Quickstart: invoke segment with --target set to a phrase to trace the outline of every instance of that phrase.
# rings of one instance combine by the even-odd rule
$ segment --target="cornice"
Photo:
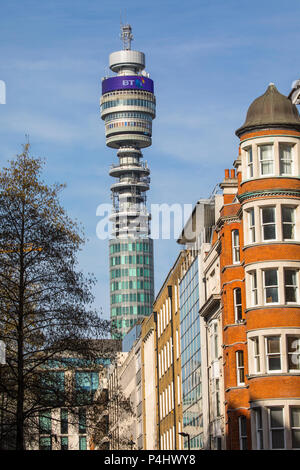
[[[275,190],[267,189],[266,190],[262,190],[247,192],[237,195],[238,200],[242,203],[246,200],[261,197],[263,198],[268,197],[286,196],[291,197],[295,197],[300,198],[300,190],[274,189]]]

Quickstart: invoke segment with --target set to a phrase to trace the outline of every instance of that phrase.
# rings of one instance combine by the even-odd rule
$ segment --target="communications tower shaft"
[[[147,163],[143,161],[142,149],[150,146],[152,142],[152,121],[155,117],[156,102],[153,83],[145,69],[145,56],[142,52],[131,50],[131,42],[133,38],[130,25],[123,25],[121,32],[124,49],[110,54],[109,59],[109,68],[117,75],[103,78],[102,83],[101,116],[105,123],[106,145],[117,150],[118,163],[111,165],[109,174],[116,179],[111,188],[113,206],[111,215],[112,229],[110,244],[110,273],[111,319],[114,338],[123,337],[136,322],[151,313],[154,296],[153,257],[153,242],[150,236],[150,222],[151,216],[146,207],[146,193],[150,187],[150,170]]]

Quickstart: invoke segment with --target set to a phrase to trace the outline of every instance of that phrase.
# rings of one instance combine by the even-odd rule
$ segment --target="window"
[[[218,327],[217,323],[213,323],[212,336],[211,340],[212,340],[211,346],[212,348],[212,360],[214,360],[218,359]]]
[[[278,274],[277,269],[269,269],[264,271],[263,270],[264,276],[264,300],[266,304],[274,303],[278,303]]]
[[[244,367],[244,355],[243,351],[237,351],[236,354],[236,361],[237,379],[237,385],[243,385],[245,384]]]
[[[240,416],[239,419],[239,436],[240,446],[240,450],[247,450],[247,421],[245,416]]]
[[[273,146],[271,145],[261,145],[263,146],[259,146],[259,150],[260,170],[260,174],[263,175],[272,175],[274,170],[273,165],[274,167],[273,156]]]
[[[248,178],[252,178],[253,176],[253,158],[252,147],[248,147],[250,148],[246,149],[247,157],[247,176]]]
[[[51,442],[51,437],[41,437],[39,441],[39,450],[45,450],[47,451],[52,449]]]
[[[267,367],[267,371],[272,372],[281,371],[281,352],[280,337],[271,336],[266,338],[266,353]]]
[[[288,360],[288,370],[300,370],[300,337],[292,336],[288,336],[287,338]]]
[[[240,255],[239,236],[239,231],[237,230],[233,230],[232,233],[232,251],[233,263],[239,263],[240,261]]]
[[[79,408],[79,434],[86,434],[86,409],[84,408]]]
[[[237,288],[233,290],[234,294],[234,306],[235,318],[235,322],[240,322],[242,319],[242,309],[241,292],[241,288]]]
[[[256,439],[256,446],[257,450],[261,450],[264,449],[263,444],[263,432],[262,417],[261,408],[257,408],[256,410],[255,408],[255,419]]]
[[[292,152],[292,145],[290,144],[280,144],[279,147],[280,168],[280,175],[292,175],[293,171],[291,170],[293,170],[292,165],[293,167]]]
[[[256,337],[252,339],[253,348],[254,366],[254,371],[255,373],[259,373],[261,369],[260,368],[260,356],[259,343],[259,339],[260,338]]]
[[[255,243],[256,239],[255,234],[255,215],[254,210],[253,208],[248,211],[248,216],[249,234],[249,239],[250,243]]]
[[[275,207],[265,207],[261,209],[262,227],[262,239],[263,241],[270,240],[274,240],[276,239],[276,235],[275,214]]]
[[[254,272],[250,273],[251,285],[251,305],[253,305],[253,306],[258,304],[257,284],[257,275],[256,271],[252,271]]]
[[[61,450],[68,450],[68,437],[61,437]]]
[[[269,409],[270,429],[271,445],[271,449],[281,449],[285,448],[284,424],[283,421],[283,408],[278,407],[274,407]]]
[[[79,439],[79,450],[87,450],[87,440],[85,436],[80,436]]]
[[[292,443],[292,448],[295,449],[299,449],[300,447],[300,408],[296,408],[292,407],[291,410],[291,423]]]
[[[284,272],[284,280],[285,298],[285,302],[288,303],[293,303],[297,302],[298,293],[297,290],[297,277],[298,271],[293,269],[285,269]]]
[[[52,427],[51,416],[51,412],[49,409],[48,411],[44,411],[40,413],[39,418],[39,426],[40,434],[51,434]]]
[[[61,409],[61,418],[60,422],[61,430],[61,434],[68,434],[68,410],[66,409]]]
[[[215,383],[215,391],[216,391],[215,395],[216,409],[216,416],[219,417],[220,415],[220,391],[219,380],[220,379],[216,378]]]
[[[295,237],[295,208],[284,206],[282,206],[282,229],[283,239],[286,240],[294,239]]]

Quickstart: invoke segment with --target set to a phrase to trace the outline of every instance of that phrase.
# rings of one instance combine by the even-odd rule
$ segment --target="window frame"
[[[276,225],[276,206],[274,205],[267,205],[263,206],[260,206],[260,210],[261,228],[261,241],[263,242],[267,242],[276,241],[277,239],[277,235],[278,231]],[[263,213],[265,209],[273,209],[274,217],[274,221],[270,222],[264,222],[264,218]],[[272,238],[265,238],[264,228],[269,226],[274,226],[274,237]]]
[[[264,335],[265,349],[266,368],[266,372],[269,374],[278,373],[282,373],[283,369],[282,352],[282,335],[266,335],[265,337]],[[271,353],[268,352],[268,339],[270,339],[271,338],[279,338],[279,352]],[[274,355],[279,355],[280,363],[280,369],[270,369],[269,366],[269,357],[276,356]]]
[[[286,439],[285,424],[284,407],[282,406],[272,406],[268,407],[268,415],[269,435],[269,446],[271,450],[275,450],[286,449]],[[282,412],[282,427],[272,427],[271,418],[271,410],[275,410],[276,409],[280,409]],[[284,447],[273,447],[272,429],[273,430],[275,431],[282,430],[283,434],[283,437]]]
[[[263,304],[266,305],[274,305],[279,304],[279,270],[280,269],[271,267],[269,268],[263,268],[262,271],[263,277],[262,275],[263,281]],[[272,271],[276,272],[276,280],[277,284],[267,285],[266,284],[266,280],[265,275],[266,277],[266,272],[269,272]],[[271,289],[269,288],[276,289],[277,291],[277,301],[275,301],[267,302],[267,289]]]
[[[236,372],[237,386],[244,386],[245,384],[245,368],[244,351],[242,350],[237,350],[235,354],[236,358]],[[242,364],[240,364],[239,358],[242,358]],[[241,380],[241,373],[242,375],[243,380]]]
[[[274,144],[272,143],[263,143],[258,145],[258,147],[259,173],[260,177],[274,176],[275,165],[274,152]],[[262,159],[262,148],[266,147],[264,148],[269,147],[271,148],[271,159]],[[268,173],[263,173],[262,169],[263,167],[263,163],[270,165],[271,161],[272,171]]]
[[[279,142],[278,148],[279,162],[279,175],[281,176],[285,176],[289,177],[294,175],[294,148],[295,144],[293,144],[286,142]],[[290,159],[286,159],[282,158],[282,153],[283,147],[289,147],[290,149],[290,154],[291,158]],[[291,173],[284,173],[282,170],[282,165],[286,164],[286,163],[290,164]]]
[[[233,264],[240,264],[240,240],[239,229],[233,229],[231,233],[232,240],[231,238],[232,246],[232,260]],[[236,243],[235,234],[237,234],[237,245]]]
[[[242,312],[242,295],[241,288],[239,287],[237,287],[233,289],[234,312],[235,318],[235,323],[239,323],[243,321]],[[241,293],[240,294],[240,303],[237,302],[237,292]],[[240,315],[240,319],[239,317]]]
[[[248,444],[247,425],[247,420],[246,416],[242,415],[238,417],[239,433],[239,442],[240,450],[248,450]],[[243,434],[243,423],[245,423],[245,434]],[[246,444],[246,447],[244,447],[244,444]]]

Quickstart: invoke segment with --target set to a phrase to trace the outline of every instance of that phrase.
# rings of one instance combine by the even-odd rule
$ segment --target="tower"
[[[107,77],[102,80],[101,115],[105,123],[106,145],[117,150],[118,163],[111,165],[109,174],[118,180],[111,185],[111,194],[113,205],[111,216],[112,228],[111,238],[109,243],[111,320],[113,338],[122,338],[137,321],[151,313],[154,296],[153,255],[153,242],[150,236],[150,215],[146,207],[146,194],[150,185],[150,172],[147,162],[143,162],[141,149],[151,145],[152,121],[155,117],[155,107],[154,84],[145,71],[145,56],[142,52],[131,50],[132,33],[130,25],[122,25],[121,30],[121,38],[123,42],[123,50],[111,53],[109,57],[109,66],[112,72],[117,73],[112,77]]]

